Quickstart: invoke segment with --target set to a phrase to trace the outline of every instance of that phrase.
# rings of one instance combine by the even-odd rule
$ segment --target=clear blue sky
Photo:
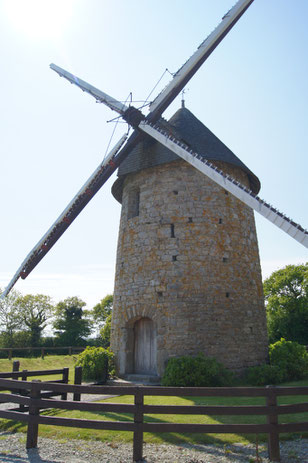
[[[0,118],[1,174],[0,286],[4,288],[26,256],[103,158],[114,127],[114,123],[107,123],[115,114],[50,70],[49,65],[52,61],[120,100],[124,100],[131,91],[135,100],[144,100],[167,67],[172,73],[178,69],[219,22],[224,13],[233,5],[234,0],[197,0],[117,1],[93,0],[0,0],[1,107]],[[256,0],[187,86],[186,106],[206,125],[260,178],[262,186],[260,196],[277,207],[304,227],[308,228],[307,194],[308,110],[307,73],[308,30],[306,23],[308,4],[307,0]],[[89,308],[113,289],[114,273],[120,206],[109,193],[114,177],[101,190],[52,250],[26,280],[20,280],[16,287],[20,292],[50,294],[56,301],[76,294],[88,303]],[[261,217],[256,217],[263,276],[267,277],[272,271],[286,264],[307,262],[308,250]],[[169,117],[181,106],[179,97],[164,116]],[[112,143],[116,142],[126,127],[120,124]],[[160,88],[168,83],[170,76],[166,76]]]

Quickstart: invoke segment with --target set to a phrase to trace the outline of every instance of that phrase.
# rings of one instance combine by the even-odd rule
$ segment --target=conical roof
[[[182,107],[174,114],[168,122],[164,121],[160,121],[163,129],[172,134],[187,145],[194,151],[209,161],[219,161],[227,163],[240,168],[247,173],[249,180],[251,189],[254,193],[258,193],[260,189],[260,181],[240,159],[185,107]],[[180,159],[177,155],[147,135],[143,141],[136,146],[125,160],[123,161],[118,170],[118,178],[112,188],[112,193],[117,200],[121,203],[123,183],[126,175],[137,172],[144,169],[171,162]]]

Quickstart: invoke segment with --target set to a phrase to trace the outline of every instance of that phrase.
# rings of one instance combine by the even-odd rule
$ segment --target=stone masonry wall
[[[237,370],[264,362],[267,356],[267,333],[257,239],[253,211],[184,161],[179,160],[126,176],[123,190],[122,211],[118,243],[111,346],[116,355],[119,374],[134,372],[133,324],[141,317],[148,317],[155,322],[157,336],[157,372],[162,375],[168,357],[201,353],[215,357],[228,367]],[[216,165],[235,177],[244,184],[248,185],[247,175],[239,168],[217,162]],[[139,212],[130,218],[129,204],[133,202],[130,195],[137,195]]]

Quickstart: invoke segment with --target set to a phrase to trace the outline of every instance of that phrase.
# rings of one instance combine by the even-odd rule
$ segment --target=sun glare
[[[7,16],[10,22],[20,33],[25,34],[29,37],[36,39],[51,39],[61,37],[65,30],[65,28],[68,24],[73,8],[73,0],[5,0],[4,4]]]

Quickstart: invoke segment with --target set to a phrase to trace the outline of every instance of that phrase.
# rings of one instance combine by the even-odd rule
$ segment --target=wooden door
[[[135,373],[142,374],[156,374],[156,355],[157,351],[156,340],[156,332],[154,324],[152,320],[148,318],[142,318],[135,323],[134,328],[134,367]]]

